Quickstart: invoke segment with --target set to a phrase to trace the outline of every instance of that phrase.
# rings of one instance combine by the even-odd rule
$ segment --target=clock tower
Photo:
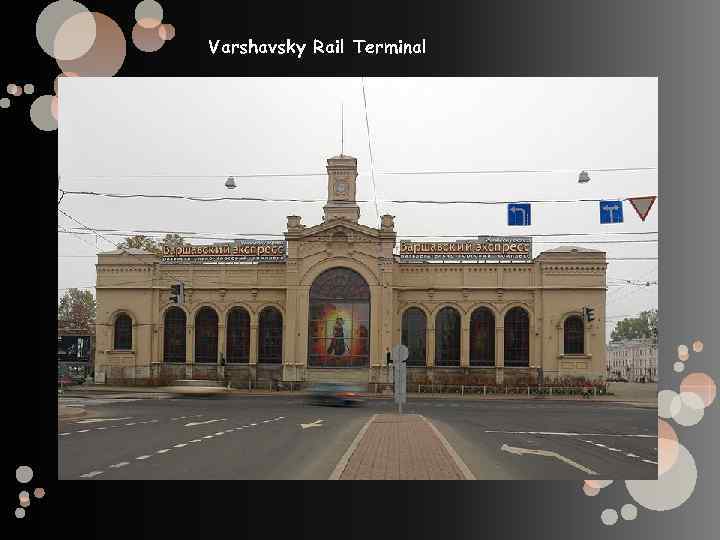
[[[357,223],[359,219],[360,211],[356,201],[357,158],[341,154],[327,160],[328,183],[328,193],[327,202],[324,208],[324,220],[342,219]]]

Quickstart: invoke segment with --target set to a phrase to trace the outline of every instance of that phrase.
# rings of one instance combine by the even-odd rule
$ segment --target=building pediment
[[[378,241],[385,236],[379,230],[352,222],[347,220],[338,220],[336,219],[310,227],[294,231],[288,231],[287,236],[288,240],[311,241],[352,243],[357,242]]]

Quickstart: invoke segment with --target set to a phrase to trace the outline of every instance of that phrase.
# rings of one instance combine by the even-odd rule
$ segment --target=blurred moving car
[[[354,406],[361,405],[364,401],[361,393],[362,389],[360,387],[340,384],[325,383],[314,385],[308,389],[308,400],[310,404],[319,405],[350,406]]]

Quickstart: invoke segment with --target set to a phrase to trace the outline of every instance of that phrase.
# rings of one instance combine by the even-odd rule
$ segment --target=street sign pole
[[[402,406],[406,401],[406,362],[409,355],[408,347],[400,344],[393,347],[391,353],[394,369],[394,397],[395,401],[398,405],[398,414],[402,414]]]

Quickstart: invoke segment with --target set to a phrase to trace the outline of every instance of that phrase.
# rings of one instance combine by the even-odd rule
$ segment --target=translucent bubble
[[[135,7],[135,19],[142,27],[148,29],[155,28],[162,22],[163,16],[163,8],[159,3],[153,0],[143,0]]]
[[[58,60],[58,65],[63,72],[71,72],[76,73],[80,76],[114,76],[123,65],[126,54],[126,42],[123,32],[114,20],[101,13],[93,12],[96,28],[96,38],[91,48],[83,56],[69,60]]]
[[[693,373],[686,376],[680,384],[680,388],[681,392],[691,392],[697,394],[702,400],[705,407],[708,407],[715,399],[717,392],[717,387],[713,379],[708,375],[704,373]]]
[[[57,60],[73,60],[82,56],[93,46],[96,38],[96,27],[95,20],[87,8],[80,3],[70,0],[59,0],[48,5],[40,14],[36,23],[36,35],[38,43],[46,53]]]
[[[677,459],[679,451],[678,444],[678,438],[675,432],[668,422],[658,418],[658,476],[662,475],[673,467]]]
[[[157,29],[151,29],[145,28],[139,24],[136,24],[132,31],[132,41],[139,50],[146,52],[154,52],[158,50],[163,46],[165,42],[161,37]]]
[[[33,476],[33,471],[31,467],[27,466],[21,466],[16,469],[16,478],[18,482],[23,483],[27,483],[31,481]]]
[[[702,420],[704,413],[704,405],[702,399],[697,394],[690,392],[682,392],[673,399],[670,407],[673,414],[672,418],[679,424],[687,427],[695,425]]]
[[[606,487],[612,484],[614,480],[585,480],[585,484],[589,486],[597,489],[601,489]]]
[[[54,81],[54,93],[59,96],[59,82],[60,78],[67,77],[76,77],[80,76],[76,73],[72,72],[63,72],[58,75]]]
[[[615,524],[618,520],[618,512],[613,509],[605,509],[601,514],[601,519],[603,524],[610,526]]]
[[[693,492],[697,481],[697,471],[694,459],[690,453],[682,444],[678,443],[679,452],[677,460],[674,466],[656,480],[629,480],[625,482],[629,494],[638,504],[650,510],[661,511],[671,510],[680,506],[689,499]]]
[[[25,510],[22,508],[18,507],[15,511],[15,517],[18,518],[24,518],[25,516]]]
[[[624,520],[630,521],[636,519],[638,511],[636,506],[632,504],[626,504],[621,507],[621,515]]]
[[[36,488],[34,491],[34,496],[39,499],[43,498],[45,495],[45,490],[42,488]]]
[[[683,361],[687,361],[689,357],[689,353],[688,348],[686,345],[679,345],[678,348],[678,358]]]
[[[23,88],[24,92],[29,95],[34,93],[34,86],[35,85],[27,83],[29,84],[25,84]]]
[[[598,488],[594,488],[587,485],[583,485],[583,492],[588,496],[595,496],[600,493],[600,489]]]
[[[17,89],[17,85],[13,83],[11,83],[7,85],[6,89],[8,94],[14,95],[16,93]]]
[[[704,347],[704,346],[703,342],[699,340],[695,340],[692,345],[693,351],[697,353],[701,353]]]
[[[677,394],[676,392],[672,390],[667,389],[659,392],[658,395],[658,415],[662,418],[672,418],[673,415],[670,406]]]
[[[175,36],[175,27],[171,24],[163,24],[158,27],[158,33],[161,39],[165,41],[172,40]]]
[[[682,362],[678,361],[673,364],[673,367],[674,371],[679,373],[685,370],[685,364]]]
[[[27,491],[23,491],[19,493],[19,503],[22,508],[26,507],[30,505],[30,499],[29,494]]]
[[[52,114],[52,101],[54,96],[44,95],[36,99],[31,106],[30,111],[30,117],[33,124],[39,129],[46,131],[51,131],[56,130],[58,126],[57,119]]]
[[[0,108],[9,108],[10,104],[10,102],[9,98],[1,98],[0,101]]]

